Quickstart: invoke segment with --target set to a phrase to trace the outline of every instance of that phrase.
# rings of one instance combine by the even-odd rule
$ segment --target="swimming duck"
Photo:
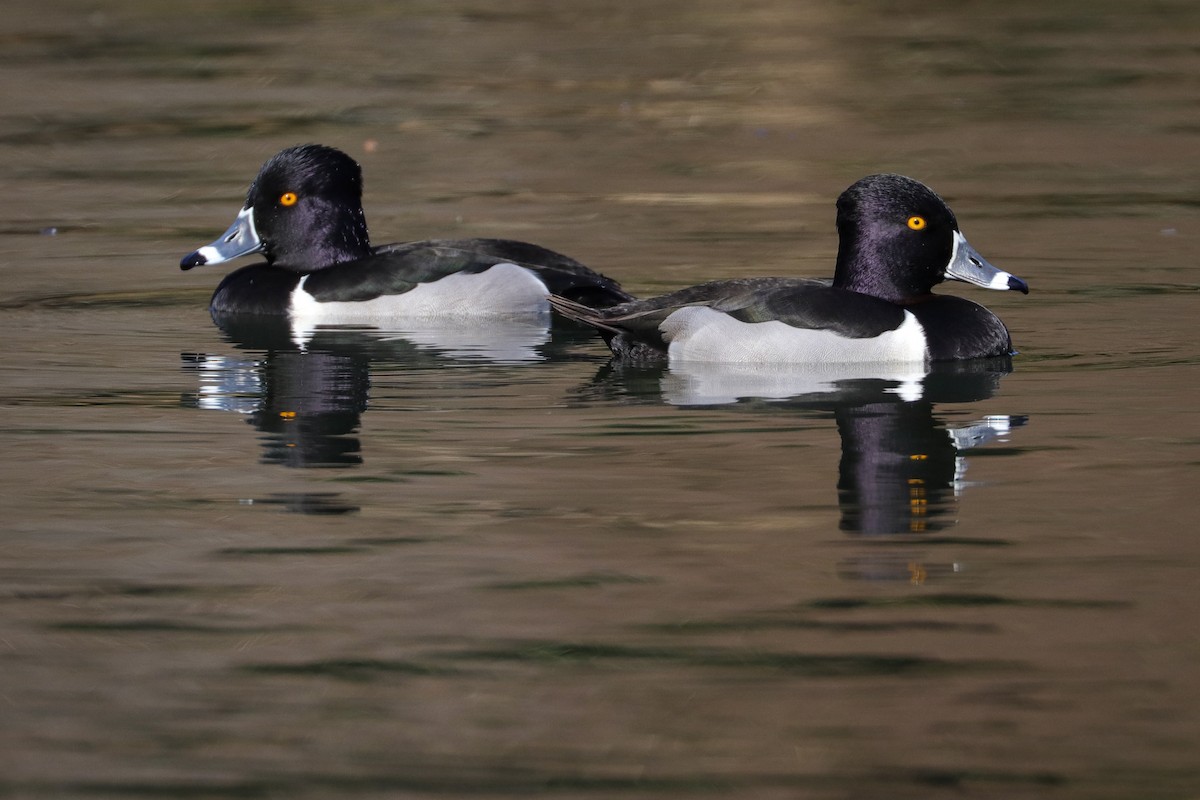
[[[266,261],[241,268],[227,275],[215,290],[209,307],[214,315],[282,315],[307,323],[365,323],[382,325],[402,319],[477,318],[547,314],[549,293],[599,308],[632,299],[618,283],[561,254],[531,243],[499,239],[432,240],[372,247],[362,206],[362,176],[360,166],[346,154],[331,147],[312,144],[285,149],[268,160],[252,183],[244,206],[229,229],[218,239],[182,258],[182,271],[260,252]]]
[[[1029,292],[1026,282],[991,265],[967,243],[950,208],[938,195],[917,180],[889,173],[865,177],[848,188],[837,200],[838,254],[832,282],[803,278],[769,277],[714,281],[646,300],[634,300],[598,310],[573,298],[551,297],[551,304],[559,313],[597,328],[618,358],[753,364],[919,363],[1013,355],[1009,332],[997,316],[983,306],[956,296],[932,294],[932,287],[949,278],[992,289]]]

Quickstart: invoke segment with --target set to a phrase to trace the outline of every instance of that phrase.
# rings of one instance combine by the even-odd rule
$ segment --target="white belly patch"
[[[906,310],[904,322],[896,329],[871,338],[858,339],[842,336],[830,331],[796,328],[779,321],[745,323],[709,307],[685,307],[669,315],[659,326],[669,346],[670,362],[685,361],[743,364],[923,363],[928,355],[923,330],[914,316]]]
[[[436,281],[420,285],[406,293],[381,297],[365,301],[320,302],[304,290],[307,275],[291,293],[291,314],[293,323],[308,327],[323,324],[364,324],[386,329],[406,320],[417,320],[527,317],[549,315],[548,288],[532,271],[510,263],[501,263],[480,273],[455,273]]]

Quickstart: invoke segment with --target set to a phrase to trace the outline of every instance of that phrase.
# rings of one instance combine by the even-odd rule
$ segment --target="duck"
[[[285,317],[307,325],[364,323],[383,327],[398,321],[549,317],[549,294],[600,308],[634,299],[619,284],[567,256],[536,244],[513,240],[480,238],[423,241],[372,246],[362,203],[363,178],[360,165],[343,151],[315,143],[286,148],[266,161],[249,188],[244,205],[224,235],[180,259],[181,270],[222,263],[256,253],[266,259],[231,272],[218,284],[209,304],[213,317]]]
[[[616,358],[637,361],[695,362],[758,365],[919,364],[1016,355],[1009,331],[995,313],[963,297],[932,293],[933,287],[948,279],[996,290],[1030,291],[1025,281],[988,263],[966,240],[950,207],[924,183],[899,174],[874,174],[855,182],[836,200],[839,246],[832,281],[797,277],[763,277],[716,280],[658,296],[596,308],[571,297],[550,297],[555,312],[598,330]]]

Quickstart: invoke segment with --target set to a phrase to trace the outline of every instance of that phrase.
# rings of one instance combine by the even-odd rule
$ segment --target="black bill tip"
[[[180,263],[180,269],[185,272],[195,267],[204,266],[207,262],[206,258],[197,251],[195,251],[184,257]]]
[[[1027,295],[1029,292],[1029,287],[1025,281],[1015,276],[1010,275],[1008,279],[1008,290],[1015,290]]]

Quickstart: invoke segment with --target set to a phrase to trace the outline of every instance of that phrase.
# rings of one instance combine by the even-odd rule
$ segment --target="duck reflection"
[[[933,403],[922,401],[873,403],[835,409],[835,417],[843,445],[837,486],[842,530],[870,534],[922,533],[943,529],[954,522],[955,501],[964,489],[965,450],[1006,435],[1014,427],[1025,423],[1025,418],[1008,415],[989,416],[960,427],[947,427],[933,415]]]
[[[357,433],[369,402],[372,362],[383,360],[418,368],[442,364],[446,358],[494,363],[517,363],[543,360],[551,338],[547,320],[491,320],[485,330],[468,325],[415,327],[403,330],[329,328],[297,329],[282,321],[259,317],[217,316],[215,320],[228,341],[245,355],[182,354],[183,368],[197,372],[198,391],[183,401],[197,408],[237,412],[246,415],[247,422],[262,434],[262,462],[294,468],[359,466],[362,462],[362,447]]]
[[[815,369],[771,369],[699,363],[649,367],[610,362],[584,392],[628,402],[647,400],[688,407],[732,405],[747,409],[786,408],[833,415],[842,443],[837,485],[841,530],[858,535],[925,534],[947,528],[956,522],[957,500],[965,488],[966,451],[1004,437],[1028,420],[1024,415],[991,415],[962,422],[949,423],[936,412],[938,406],[982,401],[994,395],[1002,377],[1013,370],[1010,357],[937,364],[930,369],[917,367],[846,366]]]
[[[216,403],[220,403],[222,394],[221,379],[230,378],[235,385],[244,385],[251,376],[257,377],[260,385],[259,401],[247,416],[247,422],[262,434],[263,462],[292,467],[328,466],[343,467],[361,465],[361,447],[357,436],[361,414],[367,408],[370,383],[369,360],[362,356],[318,350],[308,351],[276,351],[268,351],[261,360],[248,362],[240,359],[220,359],[211,365],[217,368],[203,370],[202,387]]]

